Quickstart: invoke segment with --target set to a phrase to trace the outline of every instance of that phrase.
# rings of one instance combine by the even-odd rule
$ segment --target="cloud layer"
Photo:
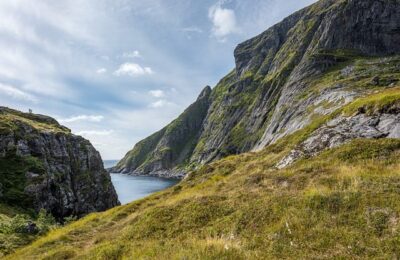
[[[101,122],[104,118],[104,116],[98,115],[77,115],[79,116],[74,116],[69,118],[61,119],[57,120],[61,123],[70,123],[82,121],[95,122]]]
[[[32,95],[26,92],[22,91],[17,88],[10,85],[1,84],[0,82],[0,93],[13,99],[17,100],[30,102],[37,103],[37,99]]]

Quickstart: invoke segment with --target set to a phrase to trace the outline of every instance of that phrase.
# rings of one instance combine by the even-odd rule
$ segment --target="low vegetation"
[[[15,207],[11,207],[4,204],[0,204],[0,257],[13,252],[15,249],[28,244],[40,236],[45,234],[52,229],[56,228],[57,224],[54,217],[42,210],[37,215],[33,213],[33,211]]]
[[[368,114],[372,114],[377,113],[384,112],[396,107],[400,104],[400,88],[395,88],[386,90],[373,95],[368,96],[360,99],[348,106],[344,110],[345,115],[351,115],[358,112],[362,112]]]
[[[30,125],[34,130],[41,131],[53,132],[58,133],[58,132],[65,133],[71,133],[70,129],[60,125],[57,121],[49,117],[41,115],[30,113],[25,113],[15,110],[3,107],[0,107],[0,134],[6,134],[12,131],[18,131],[21,123]]]

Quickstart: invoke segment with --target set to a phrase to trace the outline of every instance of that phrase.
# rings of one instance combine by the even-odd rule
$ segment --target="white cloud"
[[[83,136],[108,136],[110,135],[115,131],[111,130],[101,130],[97,131],[93,130],[89,130],[85,131],[81,131],[75,133],[78,135]]]
[[[10,97],[13,99],[24,101],[28,101],[30,102],[37,103],[37,99],[32,95],[23,91],[19,90],[18,88],[0,83],[0,91],[1,93]]]
[[[203,30],[197,27],[185,27],[187,28],[183,28],[180,30],[184,32],[195,33],[203,33]]]
[[[150,107],[153,108],[162,108],[162,107],[174,105],[173,103],[166,101],[168,100],[161,99],[159,100],[157,100],[157,101],[150,104]]]
[[[114,75],[119,76],[127,75],[130,76],[135,76],[150,75],[154,73],[152,69],[149,67],[143,67],[138,64],[134,63],[125,63],[121,65],[120,66],[114,73]]]
[[[123,55],[121,55],[125,58],[140,58],[141,56],[140,52],[137,50],[134,51],[123,53]]]
[[[61,123],[71,123],[80,121],[97,122],[101,122],[104,118],[104,116],[98,115],[77,115],[79,116],[74,116],[69,118],[63,119],[61,119],[57,120]]]
[[[96,73],[99,74],[103,74],[107,72],[107,69],[103,68],[100,68],[96,70]]]
[[[225,1],[219,1],[218,3],[210,7],[209,12],[209,19],[213,22],[212,35],[221,41],[225,41],[227,36],[231,34],[240,32],[237,26],[236,17],[234,10],[221,7]]]
[[[152,90],[148,92],[150,93],[149,94],[154,97],[159,98],[164,97],[165,95],[163,91],[161,90]]]

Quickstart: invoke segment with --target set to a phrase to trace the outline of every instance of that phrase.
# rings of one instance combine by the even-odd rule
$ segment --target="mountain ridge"
[[[136,167],[128,163],[136,159],[129,152],[113,170],[126,173],[172,176],[181,176],[200,165],[234,154],[251,151],[257,151],[285,136],[307,125],[316,114],[325,114],[331,112],[334,107],[341,107],[357,97],[365,94],[365,90],[360,88],[355,91],[351,89],[350,83],[325,86],[322,93],[310,93],[315,84],[310,78],[314,79],[336,66],[346,65],[352,60],[377,56],[399,54],[400,50],[398,43],[400,39],[398,35],[400,15],[397,7],[398,1],[325,0],[316,3],[293,14],[259,35],[238,45],[234,52],[236,68],[221,80],[211,92],[210,103],[202,125],[197,143],[192,153],[186,153],[182,161],[170,160],[166,157],[157,161],[148,161]],[[332,107],[328,109],[319,109],[319,113],[310,113],[311,108],[321,103],[326,98]],[[161,154],[161,150],[155,147],[148,153]]]

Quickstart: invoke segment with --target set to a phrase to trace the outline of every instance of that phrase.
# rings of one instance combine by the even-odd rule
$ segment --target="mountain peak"
[[[199,95],[197,99],[198,100],[208,97],[211,93],[212,91],[211,87],[207,85],[204,89],[203,87],[203,89]]]

